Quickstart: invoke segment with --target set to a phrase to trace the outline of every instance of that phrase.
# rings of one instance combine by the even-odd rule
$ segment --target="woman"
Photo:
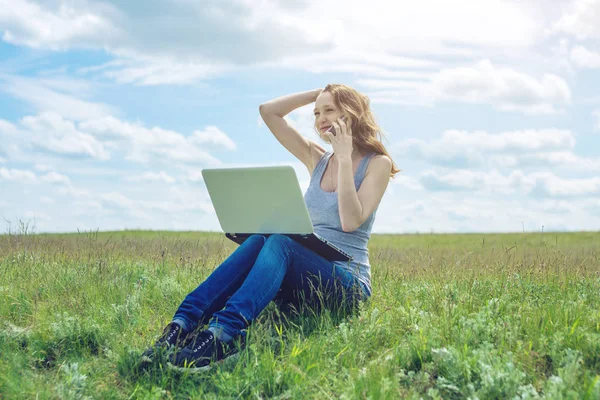
[[[391,178],[398,171],[378,137],[380,133],[369,106],[369,99],[348,86],[332,84],[324,88],[281,97],[260,105],[260,113],[264,121],[279,142],[307,167],[311,176],[311,182],[305,194],[305,200],[316,233],[353,256],[351,262],[331,262],[284,235],[253,235],[241,245],[202,283],[186,297],[154,346],[145,351],[142,359],[148,363],[158,348],[170,349],[169,362],[172,367],[190,370],[208,369],[212,363],[223,360],[235,354],[244,343],[245,330],[272,299],[287,305],[298,306],[301,300],[313,304],[326,302],[328,306],[354,306],[371,295],[370,270],[367,245],[377,208]],[[315,129],[323,140],[332,145],[333,152],[326,151],[321,145],[304,137],[285,121],[284,116],[297,108],[314,102]],[[198,332],[197,327],[203,327],[207,322],[209,328]]]

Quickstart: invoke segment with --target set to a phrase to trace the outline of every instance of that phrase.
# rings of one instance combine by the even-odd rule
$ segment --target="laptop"
[[[202,175],[220,224],[227,237],[240,245],[253,234],[268,236],[272,234],[283,234],[295,240],[330,261],[349,261],[353,257],[315,233],[295,171],[291,166],[270,166],[266,167],[224,168],[202,169]]]

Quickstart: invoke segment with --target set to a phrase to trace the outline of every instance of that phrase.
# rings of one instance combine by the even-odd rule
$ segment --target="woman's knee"
[[[288,247],[291,242],[294,240],[285,235],[281,234],[271,234],[267,239],[266,244],[272,247],[278,248],[279,247]]]
[[[250,241],[250,243],[254,244],[254,243],[263,245],[266,243],[267,239],[264,235],[258,234],[253,234],[246,239],[246,241]]]
[[[261,252],[263,254],[281,258],[282,260],[288,258],[290,243],[293,239],[281,234],[273,234],[268,237],[264,246]]]
[[[240,252],[249,254],[251,253],[257,255],[264,247],[266,243],[267,237],[260,235],[251,235],[236,249],[235,253],[240,253]]]

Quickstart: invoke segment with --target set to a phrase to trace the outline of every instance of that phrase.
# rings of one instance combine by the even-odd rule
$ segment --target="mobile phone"
[[[333,125],[326,131],[327,132],[325,133],[330,132],[335,136],[336,134],[334,126]],[[346,120],[346,117],[344,116],[343,115],[340,119],[344,121]]]

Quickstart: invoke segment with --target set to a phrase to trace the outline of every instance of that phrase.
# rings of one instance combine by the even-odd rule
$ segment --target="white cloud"
[[[38,149],[62,156],[88,157],[100,160],[108,160],[110,156],[104,145],[98,141],[95,137],[89,134],[81,132],[75,127],[75,124],[54,113],[43,113],[38,116],[28,116],[21,119],[20,124],[26,131],[30,139],[31,145]]]
[[[457,195],[450,193],[442,193],[423,200],[424,211],[417,215],[409,212],[403,212],[392,214],[384,221],[378,221],[385,225],[390,232],[397,232],[400,225],[403,232],[531,232],[540,232],[544,225],[544,232],[553,231],[594,230],[600,219],[592,215],[585,207],[585,201],[575,200],[570,200],[571,208],[566,208],[564,204],[553,200],[535,199],[516,200],[512,199],[483,199],[479,197],[471,197],[465,198],[464,194]]]
[[[192,143],[197,144],[201,146],[213,146],[219,148],[224,148],[228,150],[236,150],[236,145],[225,133],[220,130],[215,126],[206,126],[202,131],[198,130],[194,131],[192,137],[188,140]]]
[[[52,225],[45,228],[54,231],[75,231],[75,226],[79,229],[88,229],[115,230],[131,228],[136,229],[194,229],[217,229],[218,223],[207,196],[202,189],[195,186],[189,186],[184,183],[170,186],[168,191],[154,191],[150,198],[138,185],[126,185],[115,190],[115,187],[94,184],[91,191],[74,187],[64,188],[69,190],[57,190],[57,198],[56,205],[52,207],[60,216],[60,208],[68,209],[68,214],[74,216],[76,220],[56,220]],[[61,202],[61,198],[68,198],[69,202]]]
[[[509,68],[499,68],[486,60],[476,64],[473,68],[459,68],[446,70],[435,76],[432,85],[438,91],[440,99],[453,99],[476,103],[488,103],[496,105],[502,110],[527,112],[535,114],[540,113],[550,113],[555,111],[554,105],[560,106],[571,102],[571,92],[566,82],[554,75],[546,74],[539,80]]]
[[[420,81],[368,79],[358,79],[357,84],[375,92],[370,95],[374,102],[413,104],[433,104],[444,101],[452,100],[480,104],[490,104],[504,111],[522,112],[528,114],[548,114],[557,112],[564,106],[571,102],[571,92],[567,83],[558,76],[551,74],[544,74],[540,80],[507,67],[497,67],[488,60],[483,60],[470,67],[461,67],[444,69],[435,74],[428,81]]]
[[[529,46],[542,33],[535,9],[499,0],[488,0],[485,7],[477,7],[478,3],[473,0],[456,1],[450,4],[442,0],[425,0],[421,2],[393,6],[385,0],[374,0],[368,3],[357,0],[349,0],[342,8],[337,0],[311,0],[291,3],[287,2],[232,0],[209,4],[194,2],[174,2],[169,9],[169,18],[164,18],[164,9],[160,4],[147,3],[143,15],[138,13],[137,3],[110,2],[96,3],[85,2],[38,5],[24,0],[14,0],[6,4],[0,19],[5,34],[9,33],[11,41],[37,47],[42,46],[53,48],[101,46],[114,50],[139,49],[145,53],[185,55],[197,53],[199,58],[249,60],[328,48],[335,44],[354,44],[354,48],[391,47],[424,51],[419,46],[429,44],[435,49],[457,49],[456,43],[497,46],[502,48]],[[243,40],[235,52],[223,45],[237,39]],[[220,36],[205,40],[209,32],[219,32]],[[250,50],[263,47],[262,55]],[[506,21],[511,21],[511,29],[506,29]]]
[[[359,54],[355,51],[334,51],[323,54],[318,54],[310,59],[299,57],[290,57],[272,65],[289,68],[300,69],[315,73],[348,73],[366,75],[381,78],[412,79],[426,79],[432,76],[431,69],[440,66],[440,62],[424,59],[395,56],[366,50]]]
[[[581,40],[591,38],[596,38],[600,37],[600,24],[597,22],[600,21],[600,0],[576,0],[571,3],[570,10],[557,21],[554,27],[555,30],[572,35]]]
[[[133,182],[162,182],[170,184],[175,182],[176,180],[164,171],[160,171],[159,173],[147,172],[141,175],[127,177],[126,180]]]
[[[201,148],[190,139],[194,136],[186,137],[177,132],[156,127],[147,128],[137,123],[128,123],[113,117],[106,117],[98,119],[84,121],[79,124],[80,129],[93,133],[101,139],[123,141],[129,142],[126,159],[132,161],[146,163],[152,160],[173,161],[184,163],[201,163],[215,165],[221,165],[220,161]]]
[[[112,208],[125,209],[132,209],[136,208],[136,204],[137,203],[120,193],[114,192],[108,192],[110,193],[101,194],[99,197],[103,204],[107,206]]]
[[[53,168],[48,165],[44,164],[35,164],[34,167],[37,170],[42,172],[46,172],[51,170]]]
[[[570,151],[558,151],[554,152],[536,153],[525,154],[492,156],[489,160],[489,164],[512,168],[519,167],[563,167],[571,170],[589,172],[600,171],[600,158],[589,158],[579,156]]]
[[[62,174],[55,172],[51,171],[53,172],[49,172],[41,177],[40,180],[43,182],[58,184],[62,184],[69,185],[71,184],[70,178]]]
[[[589,68],[591,69],[596,68],[600,68],[600,53],[588,50],[583,46],[580,45],[575,47],[571,50],[570,57],[571,61],[579,68]]]
[[[502,152],[518,152],[545,151],[568,149],[572,149],[575,145],[575,140],[574,136],[570,131],[553,129],[545,129],[541,130],[526,130],[503,132],[499,134],[492,134],[482,131],[476,131],[472,133],[454,130],[446,131],[443,136],[444,145],[451,144],[455,146],[464,146],[479,151]]]
[[[463,191],[476,192],[499,193],[507,194],[514,193],[528,194],[534,197],[561,198],[571,197],[576,198],[594,197],[600,194],[600,178],[576,178],[568,179],[562,178],[550,172],[537,172],[527,175],[519,170],[513,171],[508,175],[503,175],[495,170],[488,172],[465,170],[457,170],[444,174],[440,174],[435,171],[428,171],[422,174],[419,181],[426,190],[433,192],[459,192]]]
[[[493,171],[489,173],[477,171],[463,170],[458,170],[446,174],[440,175],[434,171],[429,171],[422,174],[419,180],[420,184],[428,191],[483,191],[507,193],[515,192],[516,190],[533,186],[534,182],[520,171],[514,171],[508,176],[504,176],[497,171]]]
[[[575,76],[576,72],[573,66],[571,58],[571,46],[569,40],[565,38],[561,38],[552,44],[552,42],[547,45],[547,55],[543,56],[546,59],[543,61],[544,69],[551,68],[556,74],[564,74],[569,80]],[[523,60],[517,61],[521,64],[525,63],[529,64],[536,61],[532,60],[527,60],[527,61]],[[540,57],[537,53],[534,57]]]
[[[212,64],[199,62],[182,62],[175,58],[141,56],[136,57],[122,57],[117,60],[112,61],[99,66],[83,68],[79,70],[82,73],[101,72],[103,76],[113,79],[118,83],[129,83],[146,86],[168,84],[184,84],[195,81],[214,77],[221,74],[234,71],[235,67],[229,64],[218,62]]]
[[[52,219],[49,215],[41,212],[35,211],[31,211],[31,210],[24,213],[24,217],[28,219],[37,220],[48,221]]]
[[[166,83],[180,83],[204,77],[219,71],[225,66],[235,64],[250,64],[257,61],[277,58],[286,53],[325,50],[332,46],[331,35],[325,40],[310,33],[300,25],[278,17],[283,12],[277,3],[263,4],[238,0],[222,1],[214,4],[184,1],[170,4],[167,18],[163,4],[144,3],[144,13],[139,14],[138,3],[106,2],[93,4],[87,1],[56,4],[50,3],[39,5],[33,2],[22,0],[15,2],[4,0],[0,4],[4,10],[0,15],[0,30],[4,30],[4,40],[37,48],[41,47],[53,49],[92,48],[107,50],[116,56],[120,65],[111,64],[105,73],[122,82],[132,82],[145,84]]]
[[[423,188],[419,182],[414,178],[410,176],[405,175],[401,172],[396,174],[391,182],[395,185],[401,186],[413,191],[423,190]],[[387,187],[390,188],[390,186]]]
[[[487,0],[484,8],[476,0],[448,1],[441,0],[424,0],[419,2],[391,4],[386,0],[350,0],[342,4],[337,0],[308,0],[300,2],[284,2],[237,0],[225,0],[215,3],[181,1],[170,3],[168,17],[164,13],[164,5],[144,2],[144,13],[140,14],[137,2],[106,1],[101,3],[81,2],[48,2],[41,4],[23,0],[4,0],[4,11],[0,13],[0,30],[4,31],[4,40],[33,47],[54,49],[91,48],[107,51],[116,58],[100,66],[82,68],[82,72],[97,72],[121,82],[144,84],[185,83],[233,71],[240,66],[274,65],[323,72],[357,72],[368,76],[383,77],[420,76],[420,71],[399,71],[403,67],[418,68],[438,62],[426,59],[432,56],[481,56],[487,52],[502,55],[513,52],[528,52],[544,34],[543,5],[527,5],[499,0]],[[320,62],[321,57],[333,56],[333,62]]]
[[[0,120],[0,162],[5,163],[9,159],[18,158],[21,154],[21,150],[17,144],[17,143],[23,136],[21,131],[13,124],[7,121]]]
[[[178,132],[157,127],[148,128],[139,123],[129,123],[110,116],[84,120],[79,122],[67,119],[53,112],[45,112],[35,116],[26,116],[20,120],[18,126],[7,122],[0,125],[1,129],[19,133],[6,135],[8,140],[1,142],[0,153],[3,157],[10,155],[12,159],[30,162],[32,156],[29,150],[33,149],[55,156],[64,157],[90,158],[102,161],[110,159],[112,154],[124,156],[126,160],[144,163],[159,161],[163,163],[175,162],[189,164],[221,165],[221,161],[210,154],[209,149],[224,148],[230,150],[236,150],[236,144],[223,132],[214,126],[208,126],[202,131],[198,130],[188,137]]]
[[[466,197],[464,193],[438,192],[424,197],[420,193],[411,198],[403,193],[401,199],[397,198],[382,205],[375,223],[378,231],[387,232],[404,232],[408,233],[421,232],[468,232],[521,231],[523,221],[528,227],[532,226],[539,227],[536,220],[540,214],[537,208],[531,208],[526,202],[503,198],[486,198],[472,192]]]
[[[593,196],[595,197],[600,195],[600,178],[595,177],[591,178],[563,179],[551,173],[541,173],[536,175],[535,180],[535,184],[532,190],[532,195],[543,197],[584,197]]]
[[[175,201],[157,200],[153,201],[133,199],[121,193],[115,192],[107,192],[99,195],[100,205],[100,209],[106,208],[130,215],[137,218],[146,219],[150,219],[159,214],[166,214],[171,216],[175,216],[179,213],[190,212],[206,213],[212,211],[212,206],[201,200],[197,199],[194,201],[186,201],[182,199]],[[99,207],[92,202],[90,206]]]
[[[191,182],[203,182],[203,178],[201,170],[189,170],[187,175],[186,179]]]
[[[50,171],[40,177],[33,172],[28,170],[16,169],[0,168],[0,179],[13,182],[32,183],[39,183],[62,184],[68,187],[72,184],[69,177],[54,171]]]
[[[404,191],[392,196],[388,193],[384,196],[374,227],[374,232],[406,233],[423,232],[540,232],[544,225],[544,231],[555,230],[565,231],[596,230],[600,220],[600,204],[596,196],[560,198],[532,196],[523,186],[523,196],[518,193],[507,195],[492,195],[485,191],[446,191],[430,192],[424,197],[423,193]]]
[[[428,59],[426,55],[415,57],[397,56],[389,53],[402,53],[402,51],[394,50],[388,53],[369,47],[359,50],[353,46],[348,48],[337,48],[324,53],[316,53],[309,56],[303,55],[291,55],[278,60],[262,63],[258,65],[267,68],[281,68],[304,71],[315,73],[347,73],[361,77],[415,80],[419,81],[426,80],[432,76],[435,70],[442,65],[439,61]]]
[[[557,214],[559,215],[572,214],[578,211],[579,204],[575,204],[571,201],[557,200],[549,200],[543,201],[540,208],[544,213]]]
[[[8,181],[13,181],[27,183],[37,183],[37,178],[35,173],[26,170],[14,169],[0,168],[0,179]]]
[[[6,135],[10,135],[15,136],[19,134],[19,130],[18,129],[15,125],[8,121],[0,119],[0,134]]]
[[[75,120],[94,118],[115,114],[115,110],[110,106],[100,103],[83,100],[82,97],[88,95],[90,90],[89,84],[79,80],[69,79],[42,79],[0,74],[0,89],[35,106],[41,112],[51,112]]]
[[[93,45],[101,46],[105,40],[111,37],[116,37],[117,30],[108,20],[111,11],[105,4],[95,5],[89,2],[70,3],[58,2],[55,9],[50,9],[34,2],[22,0],[0,0],[0,29],[4,31],[3,38],[6,42],[25,45],[37,48],[63,49],[74,46],[89,47]],[[92,9],[87,10],[81,5]],[[107,13],[102,17],[101,12]]]
[[[575,137],[570,131],[554,129],[544,129],[540,130],[527,130],[503,132],[495,134],[477,130],[473,132],[454,130],[443,131],[442,138],[428,142],[417,139],[408,139],[397,143],[391,146],[391,151],[403,158],[408,157],[425,160],[433,164],[455,167],[461,167],[484,164],[493,160],[497,161],[505,166],[516,166],[520,156],[529,153],[539,153],[572,150],[575,145]],[[489,157],[494,154],[507,156],[494,159]]]
[[[57,190],[57,193],[61,195],[66,196],[70,198],[81,199],[90,199],[93,197],[92,193],[88,190],[74,187],[71,185],[67,185],[69,186],[62,187]]]

